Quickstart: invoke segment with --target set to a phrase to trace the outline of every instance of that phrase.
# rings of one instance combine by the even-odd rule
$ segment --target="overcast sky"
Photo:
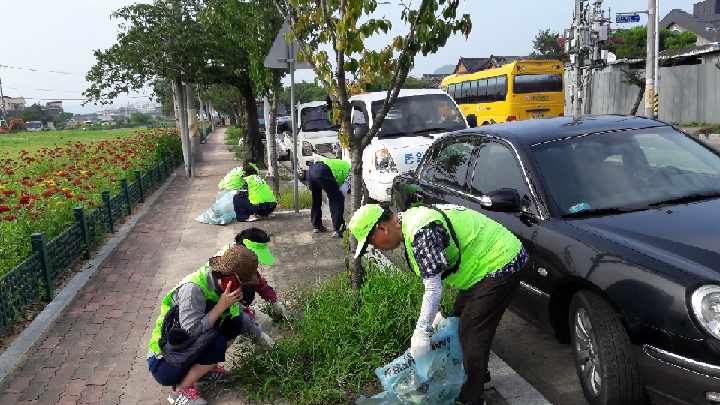
[[[47,101],[37,99],[78,99],[87,85],[84,79],[85,74],[95,61],[92,50],[107,48],[114,43],[117,33],[117,22],[110,19],[111,12],[125,5],[136,3],[137,0],[2,0],[2,39],[0,43],[0,65],[25,68],[21,70],[0,67],[0,75],[5,95],[27,97],[29,103]],[[417,58],[414,74],[431,73],[440,66],[456,63],[459,57],[481,57],[491,55],[522,55],[530,53],[532,39],[538,30],[548,28],[559,31],[570,26],[574,0],[461,0],[462,12],[472,14],[473,30],[469,38],[457,37],[451,39],[446,47],[434,55]],[[647,9],[647,0],[605,0],[605,8],[611,7],[613,12]],[[672,8],[681,8],[691,12],[693,0],[660,0],[662,17]],[[394,21],[393,34],[404,33],[399,17],[399,7],[385,6],[380,13]],[[81,107],[81,102],[68,100],[64,102],[66,111],[78,113],[98,110],[104,107],[91,105]],[[118,100],[118,105],[147,101],[146,99],[124,97]],[[298,71],[297,80],[312,80],[313,76],[310,71]],[[386,38],[372,38],[371,46],[377,47],[386,43]],[[132,97],[143,96],[135,93]]]

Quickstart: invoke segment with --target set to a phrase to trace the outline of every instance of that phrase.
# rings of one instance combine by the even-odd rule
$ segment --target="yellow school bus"
[[[476,115],[478,125],[484,125],[519,120],[562,116],[564,111],[563,63],[556,60],[519,60],[500,67],[468,74],[456,74],[446,77],[440,86],[456,101],[465,116]]]

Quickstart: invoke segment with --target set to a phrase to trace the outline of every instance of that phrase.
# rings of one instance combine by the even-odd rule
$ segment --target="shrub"
[[[238,383],[246,393],[257,400],[280,398],[299,404],[335,404],[348,403],[361,394],[373,394],[380,390],[374,371],[402,353],[408,348],[419,311],[423,290],[422,284],[414,274],[371,266],[362,289],[357,294],[352,292],[349,273],[343,273],[323,283],[315,290],[301,294],[300,302],[305,317],[290,324],[294,333],[288,338],[278,341],[274,349],[265,353],[249,351],[240,354],[238,376]],[[453,296],[448,290],[443,298],[446,305]]]
[[[293,187],[284,187],[280,189],[280,194],[277,198],[278,208],[283,209],[294,209],[294,192]],[[311,207],[312,203],[312,196],[309,190],[303,189],[299,189],[299,205],[300,209],[307,209]]]

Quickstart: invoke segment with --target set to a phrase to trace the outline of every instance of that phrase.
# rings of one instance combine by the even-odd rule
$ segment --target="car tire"
[[[636,361],[632,353],[631,343],[618,314],[607,301],[597,294],[590,291],[580,291],[573,296],[570,306],[569,323],[577,373],[586,398],[591,405],[633,405],[646,403]]]

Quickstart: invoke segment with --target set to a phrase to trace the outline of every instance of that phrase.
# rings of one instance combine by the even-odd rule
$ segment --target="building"
[[[24,110],[26,105],[26,100],[22,97],[12,97],[4,96],[2,99],[3,106],[5,111],[9,113],[18,113]]]
[[[525,56],[496,56],[492,55],[487,58],[467,58],[461,57],[457,64],[453,73],[456,74],[465,74],[474,73],[478,71],[501,67],[506,64],[511,63],[517,60],[526,59],[528,58]]]
[[[694,5],[693,14],[690,14],[684,10],[674,9],[661,21],[660,28],[664,29],[668,29],[679,32],[692,32],[698,37],[696,46],[701,46],[713,43],[720,42],[720,0],[705,0]]]

